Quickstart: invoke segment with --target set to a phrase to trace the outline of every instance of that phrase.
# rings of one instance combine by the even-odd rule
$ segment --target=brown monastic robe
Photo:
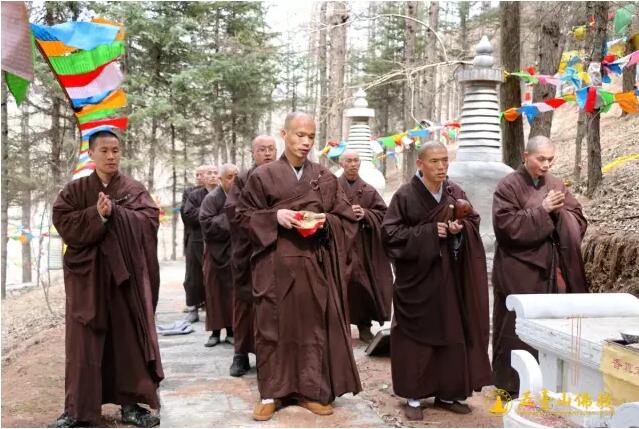
[[[373,319],[381,324],[390,319],[393,281],[391,267],[381,242],[381,226],[387,207],[377,190],[359,178],[351,185],[343,174],[338,180],[351,205],[359,205],[364,209],[365,217],[359,221],[359,230],[354,245],[354,251],[348,291],[350,322],[357,325],[369,325]]]
[[[252,245],[249,238],[244,229],[241,228],[241,220],[240,213],[235,210],[237,204],[248,179],[257,166],[241,173],[235,178],[234,183],[227,197],[225,209],[231,230],[231,262],[234,292],[233,297],[233,316],[234,350],[238,353],[255,353],[255,346],[253,322],[254,316],[254,311],[251,278],[250,258],[252,251]]]
[[[256,313],[255,324],[258,387],[262,398],[281,398],[289,396],[298,396],[325,404],[333,401],[335,397],[348,392],[356,393],[362,390],[352,350],[347,303],[347,259],[357,228],[352,209],[338,183],[337,179],[330,171],[306,159],[299,182],[288,160],[283,156],[279,160],[258,167],[249,178],[236,209],[242,213],[243,227],[247,229],[255,249],[251,258],[253,292]],[[288,230],[278,225],[277,209],[306,210],[326,214],[325,228],[304,239],[295,228]]]
[[[159,287],[159,267],[157,259],[157,232],[159,224],[159,210],[142,184],[125,175],[117,174],[105,188],[95,172],[89,176],[68,183],[57,197],[53,207],[53,223],[68,247],[64,256],[64,269],[66,300],[65,326],[66,332],[65,411],[80,421],[97,421],[100,417],[102,403],[124,404],[144,403],[156,409],[160,406],[156,390],[163,377],[154,319],[154,297]],[[102,222],[96,207],[99,191],[107,194],[113,203],[112,212],[106,223]]]
[[[449,181],[443,182],[442,200],[438,203],[419,177],[414,176],[410,182],[401,186],[394,195],[383,221],[383,241],[389,257],[394,260],[395,271],[394,298],[394,318],[391,330],[391,366],[394,392],[401,397],[417,399],[434,396],[447,400],[462,400],[491,382],[491,371],[488,354],[489,326],[488,293],[485,255],[479,232],[479,217],[476,212],[462,221],[463,225],[457,260],[453,255],[456,239],[451,236],[439,239],[436,223],[449,221],[453,216],[449,207],[457,198],[468,199],[459,186]]]
[[[231,254],[230,229],[226,214],[223,209],[226,199],[226,194],[221,186],[218,186],[205,197],[201,204],[199,216],[202,234],[205,244],[203,268],[206,299],[206,329],[210,331],[224,329],[233,325],[233,285],[230,260]]]
[[[579,202],[568,192],[562,180],[549,174],[540,178],[536,187],[525,167],[521,166],[518,170],[509,174],[500,181],[495,191],[493,201],[493,223],[496,239],[496,245],[492,276],[494,300],[493,317],[493,366],[495,386],[510,392],[517,392],[519,388],[518,376],[510,364],[511,349],[524,349],[537,356],[536,350],[519,339],[515,332],[515,313],[508,311],[505,305],[506,297],[510,294],[549,293],[565,292],[582,293],[588,291],[581,252],[581,242],[587,227]],[[565,206],[556,214],[549,214],[542,208],[542,201],[551,189],[566,192]],[[557,282],[557,269],[562,273]]]
[[[204,250],[201,229],[199,221],[199,210],[202,202],[209,192],[205,187],[195,187],[187,196],[181,211],[181,216],[185,227],[189,230],[185,253],[186,271],[184,286],[186,294],[186,306],[196,306],[205,301],[205,296],[202,263]]]

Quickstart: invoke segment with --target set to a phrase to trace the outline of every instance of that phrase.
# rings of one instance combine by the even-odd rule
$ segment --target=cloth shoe
[[[423,420],[424,416],[422,407],[414,407],[407,404],[404,407],[405,415],[407,419],[407,420],[414,421],[419,421]]]
[[[371,326],[369,325],[367,326],[358,326],[359,336],[359,338],[362,342],[369,343],[373,340],[374,336],[371,331]]]
[[[160,418],[154,415],[149,411],[141,407],[137,404],[128,404],[122,406],[122,422],[126,424],[132,424],[138,427],[150,428],[160,425]]]
[[[54,421],[46,427],[53,428],[67,428],[84,427],[88,426],[87,422],[83,422],[79,421],[70,415],[66,411],[61,415]]]
[[[217,345],[220,344],[220,338],[219,336],[211,335],[205,344],[205,347],[212,347]]]
[[[258,403],[255,407],[252,415],[254,420],[259,421],[266,421],[271,419],[278,408],[280,404],[278,400],[273,401],[275,402],[264,404],[260,401]]]
[[[318,402],[312,401],[298,401],[298,405],[318,415],[329,415],[333,414],[333,408],[331,404],[327,404],[325,405]]]
[[[199,317],[197,309],[193,309],[195,310],[190,311],[187,316],[185,320],[190,323],[194,323],[199,321]]]
[[[240,377],[244,375],[249,371],[250,367],[249,359],[248,354],[240,353],[235,353],[232,364],[230,368],[230,375],[234,377]]]
[[[469,406],[465,404],[455,401],[452,403],[442,402],[439,398],[435,398],[434,406],[459,414],[470,414],[471,410]]]

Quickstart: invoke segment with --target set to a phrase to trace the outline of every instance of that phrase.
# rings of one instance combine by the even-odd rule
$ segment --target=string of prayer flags
[[[51,69],[59,82],[74,111],[82,139],[73,177],[77,178],[90,174],[95,167],[88,155],[88,141],[90,136],[100,131],[117,129],[125,132],[129,120],[125,117],[116,117],[118,110],[126,105],[127,101],[126,95],[121,88],[124,78],[119,66],[118,60],[124,53],[124,27],[120,24],[96,17],[92,22],[69,22],[52,26],[46,26],[38,24],[30,24],[38,48],[49,64]]]
[[[514,121],[523,113],[530,123],[541,113],[551,111],[556,109],[567,102],[576,102],[579,108],[587,112],[592,112],[598,110],[604,113],[609,111],[614,103],[618,103],[620,107],[624,112],[631,113],[639,112],[639,88],[633,91],[622,93],[613,93],[594,86],[589,86],[578,89],[574,95],[566,95],[559,98],[550,99],[539,102],[521,106],[517,108],[513,107],[501,112],[499,116],[510,122]]]

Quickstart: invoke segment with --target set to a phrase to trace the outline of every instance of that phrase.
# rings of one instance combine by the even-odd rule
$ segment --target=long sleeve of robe
[[[250,240],[242,226],[242,214],[235,210],[248,179],[256,167],[242,172],[237,176],[228,194],[224,209],[231,229],[231,262],[233,282],[233,316],[234,348],[236,353],[255,353],[254,329],[253,325],[254,311],[251,278],[250,258],[253,248]]]
[[[159,210],[143,186],[127,176],[116,175],[105,188],[95,173],[87,177],[68,183],[57,197],[53,207],[53,223],[68,247],[64,257],[64,267],[66,302],[66,355],[65,410],[79,420],[90,421],[99,418],[101,403],[145,402],[155,409],[159,407],[156,389],[163,377],[154,319],[154,312],[159,286],[159,265],[157,259],[157,233],[159,222]],[[104,224],[97,211],[98,192],[104,192],[112,199],[112,213]]]
[[[207,195],[202,202],[199,213],[199,220],[205,245],[203,268],[207,313],[206,329],[210,331],[224,329],[233,325],[233,283],[231,269],[231,254],[230,227],[224,208],[226,197],[223,188],[219,186]]]
[[[439,238],[436,223],[450,221],[452,214],[448,206],[458,199],[467,199],[465,194],[454,182],[444,182],[441,201],[437,202],[418,177],[414,177],[410,182],[400,187],[393,197],[383,221],[383,242],[387,253],[395,265],[395,279],[393,296],[394,318],[391,330],[391,364],[394,390],[397,395],[408,398],[426,398],[432,396],[447,400],[462,400],[491,382],[490,365],[487,352],[489,321],[485,256],[479,233],[479,216],[475,213],[463,220],[463,237],[457,260],[453,258],[454,237]]]
[[[364,217],[359,222],[358,234],[355,240],[349,286],[349,310],[351,323],[359,325],[369,325],[373,319],[381,324],[390,319],[391,311],[393,277],[390,263],[384,251],[382,243],[382,223],[387,207],[381,196],[375,189],[360,178],[350,185],[343,174],[339,180],[341,186],[345,193],[347,198],[352,205],[360,205],[364,211]]]
[[[510,364],[510,352],[514,349],[524,349],[536,356],[536,350],[520,340],[515,333],[515,314],[506,310],[505,299],[509,294],[540,293],[552,293],[558,290],[557,282],[558,270],[566,285],[566,292],[587,292],[587,287],[581,252],[581,241],[588,225],[578,202],[568,191],[560,179],[548,174],[535,185],[523,166],[516,171],[503,178],[497,186],[493,198],[493,226],[496,238],[496,245],[492,277],[494,299],[493,318],[493,359],[494,381],[497,387],[513,392],[518,391],[518,376]],[[551,189],[566,193],[565,206],[557,213],[547,213],[542,206],[543,200]]]
[[[236,209],[241,214],[242,224],[255,248],[251,259],[253,292],[255,303],[255,333],[259,391],[263,398],[279,398],[295,395],[326,404],[346,392],[358,393],[361,387],[351,347],[347,300],[347,259],[357,226],[351,209],[334,175],[317,164],[306,161],[299,182],[285,157],[257,168],[249,178]],[[325,227],[312,236],[304,238],[294,229],[288,230],[278,225],[277,214],[278,209],[305,210],[327,214]]]

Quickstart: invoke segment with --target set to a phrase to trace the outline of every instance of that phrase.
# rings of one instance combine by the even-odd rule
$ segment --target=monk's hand
[[[565,199],[564,193],[560,191],[551,190],[542,202],[542,206],[547,213],[550,213],[558,210],[563,207]]]
[[[319,228],[324,228],[324,227],[326,220],[326,214],[324,213],[318,213],[314,215],[314,219],[318,221],[320,221],[319,226]]]
[[[447,224],[442,222],[438,222],[437,224],[437,228],[438,236],[442,238],[446,238],[447,236],[448,226]]]
[[[98,212],[102,217],[106,218],[111,215],[112,208],[111,201],[107,195],[102,192],[100,192],[98,196],[97,208]]]
[[[451,234],[455,235],[461,232],[463,228],[463,224],[458,221],[460,220],[457,220],[453,221],[448,221],[448,230]]]
[[[365,215],[364,210],[361,206],[357,205],[353,205],[352,207],[356,220],[360,220],[365,217],[363,216]]]
[[[295,211],[286,209],[279,209],[277,212],[277,220],[280,225],[287,229],[290,229],[294,227],[298,228],[302,226],[302,223],[297,219],[296,214],[299,212]]]

